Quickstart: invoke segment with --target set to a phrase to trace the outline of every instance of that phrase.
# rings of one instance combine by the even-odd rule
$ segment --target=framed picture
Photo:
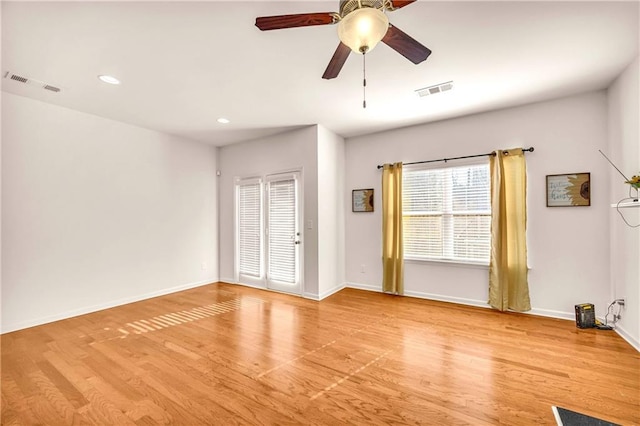
[[[546,175],[546,183],[547,207],[585,206],[590,206],[590,173],[576,173],[572,174]]]
[[[357,189],[352,191],[352,212],[374,212],[374,189]]]

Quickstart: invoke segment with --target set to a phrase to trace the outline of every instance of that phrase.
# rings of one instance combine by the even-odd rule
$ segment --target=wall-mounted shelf
[[[616,207],[623,208],[627,208],[640,207],[640,200],[636,200],[634,201],[626,201],[618,205],[617,203],[615,204],[611,204],[611,207],[616,208]]]

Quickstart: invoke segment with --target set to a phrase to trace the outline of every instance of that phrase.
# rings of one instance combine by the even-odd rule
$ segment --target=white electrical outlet
[[[201,264],[201,268],[202,270],[206,270],[207,268],[206,262],[202,262]]]
[[[361,264],[360,272],[362,273],[366,273],[366,268],[365,264]]]

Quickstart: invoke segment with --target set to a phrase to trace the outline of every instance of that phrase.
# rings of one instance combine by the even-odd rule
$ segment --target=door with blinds
[[[300,252],[301,240],[300,236],[299,181],[299,172],[268,176],[266,180],[266,225],[265,229],[266,249],[266,275],[267,287],[274,290],[297,294],[301,294],[300,263]]]
[[[235,265],[237,282],[244,284],[297,294],[301,294],[301,240],[299,223],[301,223],[299,202],[300,196],[300,173],[296,172],[268,176],[263,180],[259,178],[236,180],[236,248]]]

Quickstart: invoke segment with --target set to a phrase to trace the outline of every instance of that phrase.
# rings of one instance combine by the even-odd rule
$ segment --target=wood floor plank
[[[570,321],[345,289],[320,302],[223,283],[218,283],[8,334],[1,335],[1,425],[61,424],[126,425],[177,424],[326,425],[343,424],[366,425],[410,424],[475,425],[507,425],[556,424],[550,406],[555,405],[624,425],[640,425],[640,354],[613,331],[579,329]]]
[[[63,374],[50,363],[47,360],[36,363],[38,367],[41,371],[55,387],[66,400],[76,409],[82,407],[89,402],[84,397],[66,378]]]
[[[31,374],[29,378],[36,384],[40,391],[40,393],[49,404],[57,413],[61,424],[90,424],[83,416],[79,414],[78,409],[86,405],[85,403],[79,407],[73,405],[66,397],[63,392],[64,388],[64,384],[60,387],[55,383],[51,381],[44,371],[38,371]],[[31,400],[41,400],[41,398],[37,398],[32,397]]]
[[[28,425],[37,424],[38,421],[31,409],[28,405],[26,397],[22,393],[13,379],[9,379],[5,375],[2,380],[2,391],[0,395],[2,399],[2,416],[0,419],[0,424],[21,424]]]

